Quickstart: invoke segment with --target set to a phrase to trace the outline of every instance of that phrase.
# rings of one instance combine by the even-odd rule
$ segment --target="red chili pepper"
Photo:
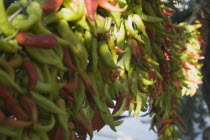
[[[24,60],[22,67],[23,65],[23,67],[26,71],[28,75],[29,79],[27,87],[27,89],[31,89],[35,87],[37,83],[38,79],[38,73],[36,67],[34,65],[31,61],[26,60],[25,62]]]
[[[63,45],[62,49],[64,56],[63,57],[63,61],[64,65],[65,65],[69,68],[75,71],[78,71],[78,69],[73,65],[71,57],[69,52],[68,51],[67,47],[64,47]]]
[[[95,20],[94,15],[96,10],[98,6],[98,0],[84,0],[87,12],[89,19],[90,19],[94,21]]]
[[[123,50],[118,48],[115,48],[116,52],[119,53],[124,53],[127,52]]]
[[[166,16],[173,16],[173,14],[168,12],[164,9],[163,10],[163,14]]]
[[[98,129],[100,124],[101,117],[99,112],[100,111],[96,110],[93,118],[91,122],[93,129],[93,131]]]
[[[131,39],[128,43],[130,48],[131,48],[131,49],[133,53],[136,58],[137,62],[140,63],[141,56],[145,54],[144,53],[143,50],[140,45],[135,39]]]
[[[181,118],[179,117],[181,116],[176,116],[175,118],[179,123],[182,127],[184,129],[186,129],[186,127]]]
[[[11,96],[11,93],[10,95],[9,91],[4,85],[0,84],[0,98],[4,100]]]
[[[14,120],[14,119],[10,117],[6,117],[6,116],[2,111],[1,109],[0,112],[0,124],[3,125],[9,126],[17,128],[21,128],[26,127],[32,124],[31,123],[31,122],[24,121],[18,120]]]
[[[61,97],[67,100],[67,107],[71,107],[72,105],[72,101],[74,100],[73,97],[69,96],[67,92],[63,89],[61,89],[59,93]]]
[[[113,75],[114,78],[118,78],[120,74],[121,73],[117,70],[115,70],[112,75]]]
[[[112,12],[123,12],[126,10],[126,6],[125,8],[119,8],[114,6],[106,0],[98,0],[98,5],[104,9],[105,9]]]
[[[41,5],[41,7],[44,11],[49,12],[57,11],[55,10],[60,7],[63,2],[63,0],[46,0],[48,1],[44,4],[46,5]]]
[[[121,95],[117,98],[116,103],[116,104],[112,113],[113,114],[115,114],[120,108],[122,104],[123,98],[123,96]]]
[[[51,34],[36,35],[29,33],[23,32],[19,32],[18,34],[17,32],[16,38],[19,44],[24,45],[31,47],[46,49],[50,49],[58,45],[58,42],[55,35]]]
[[[70,93],[71,93],[75,92],[78,86],[78,80],[79,80],[77,75],[76,75],[73,80],[72,82],[65,83],[67,84],[64,86],[64,89]]]
[[[24,110],[20,107],[16,100],[11,96],[6,99],[4,101],[5,108],[14,115],[17,119],[26,121],[27,120],[29,119],[28,115],[26,114]]]
[[[65,136],[66,132],[62,127],[58,126],[55,131],[54,135],[52,139],[55,140],[63,140]]]
[[[21,104],[25,110],[29,115],[30,119],[32,120],[33,126],[37,126],[36,125],[38,121],[38,112],[36,104],[32,95],[31,94],[29,95],[21,96],[19,99]]]

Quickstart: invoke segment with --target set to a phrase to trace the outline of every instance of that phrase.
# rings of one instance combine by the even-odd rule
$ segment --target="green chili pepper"
[[[46,25],[57,22],[62,19],[62,14],[59,12],[52,12],[54,13],[50,13],[49,15],[44,16],[44,20],[43,18],[44,21],[45,26]]]
[[[140,94],[142,93],[138,92],[136,96],[136,103],[137,101],[136,106],[134,112],[134,116],[138,117],[139,115],[140,110],[141,112],[142,104],[142,98]]]
[[[8,87],[12,87],[16,89],[19,93],[24,93],[23,89],[21,89],[21,88],[17,83],[16,84],[14,80],[12,80],[12,79],[8,73],[0,69],[0,83],[1,83],[6,86]]]
[[[18,67],[22,66],[23,62],[23,59],[21,55],[17,54],[15,54],[15,55],[11,57],[12,58],[8,61],[8,65],[9,65],[14,68],[18,68]]]
[[[126,105],[127,99],[128,98],[124,97],[121,105],[119,110],[114,114],[113,113],[113,117],[115,117],[119,116],[123,113],[125,112],[124,108]]]
[[[111,14],[115,22],[117,28],[119,29],[121,25],[121,13],[119,12],[111,12]],[[119,3],[117,3],[115,7],[118,7],[119,9]]]
[[[128,18],[128,20],[125,20],[125,26],[128,31],[131,35],[132,36],[136,39],[144,44],[145,44],[144,40],[142,40],[141,36],[136,32],[137,31],[133,29],[132,24],[132,19],[130,15]]]
[[[98,52],[101,57],[103,61],[106,66],[113,69],[117,69],[118,67],[114,62],[114,61],[111,54],[109,50],[108,44],[104,41],[100,41],[99,43],[99,47],[98,50],[99,48]]]
[[[52,94],[52,92],[58,91],[64,87],[65,85],[65,83],[44,83],[46,82],[37,81],[37,83],[35,87],[33,89],[34,91],[41,92],[45,93]]]
[[[49,124],[45,125],[40,124],[38,123],[33,129],[39,132],[47,132],[51,130],[52,130],[55,125],[56,120],[55,119],[53,115],[51,115],[51,119]]]
[[[7,71],[11,78],[11,80],[15,81],[13,80],[15,80],[15,75],[14,70],[10,65],[9,66],[7,62],[1,59],[0,60],[0,67],[1,67],[5,70]]]
[[[0,25],[0,31],[6,36],[11,36],[15,34],[16,32],[15,28],[10,24],[7,18],[4,5],[4,0],[0,0],[0,18],[1,16]]]
[[[39,3],[35,1],[32,1],[27,7],[26,11],[28,15],[28,17],[22,14],[17,15],[12,21],[12,25],[16,28],[21,31],[26,31],[30,29],[35,23],[39,22],[40,19],[41,21],[42,13],[42,9],[40,7]]]
[[[62,128],[66,131],[68,131],[68,115],[67,114],[65,115],[57,115],[57,117],[58,121]],[[58,107],[64,111],[66,111],[66,107],[65,102],[63,99],[59,99],[55,101],[57,102],[56,103]]]
[[[48,64],[53,66],[63,71],[66,71],[67,70],[66,66],[65,68],[62,62],[62,57],[60,57],[51,49],[46,50],[46,49],[37,48],[29,47],[25,47],[26,50],[29,55],[34,59],[39,62],[44,64]]]
[[[52,101],[45,97],[35,92],[31,92],[37,104],[38,105],[44,109],[50,112],[57,114],[61,114],[65,115],[67,113],[65,112],[56,106]]]
[[[60,11],[61,14],[64,20],[65,19],[67,21],[76,21],[82,18],[82,17],[84,13],[84,6],[85,8],[84,3],[80,2],[78,7],[77,11],[71,10],[73,9],[66,8],[62,8]]]
[[[130,48],[131,47],[127,47],[125,50],[126,52],[124,54],[122,59],[124,59],[123,63],[124,61],[124,66],[127,71],[129,71],[130,67],[130,64],[132,56],[132,52]]]
[[[117,37],[116,42],[117,40],[117,46],[122,49],[124,49],[125,40],[125,36],[126,32],[125,31],[125,27],[124,22],[121,22],[120,28],[118,34],[117,32]]]
[[[10,53],[16,53],[20,48],[16,40],[17,39],[8,40],[4,39],[0,39],[0,50]]]
[[[17,137],[18,134],[10,128],[5,126],[0,125],[0,134],[2,135],[14,137]]]
[[[69,48],[71,51],[73,53],[79,58],[82,65],[82,69],[85,68],[86,68],[87,64],[87,59],[88,55],[86,50],[84,46],[78,39],[75,34],[74,34],[69,26],[67,21],[63,20],[62,20],[58,23],[57,28],[57,29],[59,33],[63,38],[69,42]]]
[[[7,15],[11,15],[16,12],[20,7],[21,9],[21,3],[17,1],[14,1],[14,2],[9,5],[9,6],[6,10]]]
[[[49,138],[47,134],[48,133],[41,131],[43,132],[38,132],[36,133],[40,136],[41,140],[49,140]]]

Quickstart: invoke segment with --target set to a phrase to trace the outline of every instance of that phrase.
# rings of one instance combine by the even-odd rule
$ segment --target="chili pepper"
[[[63,46],[62,48],[64,56],[63,57],[63,61],[64,65],[65,65],[69,68],[75,71],[79,71],[78,70],[74,65],[72,62],[72,59],[69,52],[68,51],[67,47],[65,47]]]
[[[38,74],[36,68],[31,61],[26,61],[28,60],[24,61],[22,67],[23,65],[23,67],[27,72],[29,79],[28,86],[27,84],[27,89],[31,89],[35,87],[37,83],[38,79]]]
[[[120,108],[122,104],[123,100],[124,99],[122,95],[121,95],[117,98],[116,103],[116,104],[112,113],[113,114],[115,114]]]
[[[93,131],[98,129],[100,122],[100,118],[101,120],[100,114],[98,110],[96,110],[93,118],[91,122],[93,129]]]
[[[65,136],[66,132],[62,127],[56,126],[58,127],[54,129],[56,129],[53,137],[52,140],[63,140]]]
[[[0,50],[1,50],[5,52],[11,53],[15,53],[20,49],[18,45],[17,40],[13,39],[9,40],[4,39],[0,39]]]
[[[117,45],[120,49],[124,49],[125,39],[125,27],[124,22],[121,22],[120,28],[118,33],[116,41],[117,41]]]
[[[76,72],[74,75],[74,78],[72,82],[67,82],[69,83],[65,84],[64,89],[71,93],[75,92],[78,86],[78,76]]]
[[[4,104],[6,109],[10,112],[16,117],[17,117],[17,119],[26,121],[26,119],[27,121],[29,117],[28,116],[25,112],[19,105],[15,99],[11,96],[10,96],[4,100]]]
[[[163,15],[168,16],[173,16],[173,14],[168,12],[164,9],[161,11],[163,11]]]
[[[107,33],[105,36],[106,36],[105,39],[106,37],[106,41],[108,45],[110,51],[113,59],[116,65],[117,61],[117,56],[115,48],[115,43],[113,39],[110,34]]]
[[[153,16],[148,15],[142,12],[141,15],[140,15],[142,20],[148,22],[162,22],[163,20],[163,18],[161,18]]]
[[[20,31],[27,31],[32,28],[32,26],[38,22],[40,19],[41,21],[42,15],[42,9],[40,7],[39,3],[35,1],[33,1],[29,3],[26,9],[27,14],[29,15],[27,16],[23,14],[20,14],[15,17],[12,21],[11,23],[14,27]]]
[[[68,131],[68,124],[67,126],[68,120],[68,114],[66,113],[66,115],[57,115],[57,118],[60,125],[65,131]],[[56,103],[57,106],[65,112],[66,112],[66,107],[65,102],[63,99],[57,99],[55,103]]]
[[[115,117],[120,116],[123,112],[124,114],[124,107],[126,106],[127,98],[124,97],[120,106],[119,110],[116,111],[116,113],[113,113],[114,111],[112,113],[114,118]]]
[[[45,125],[44,125],[37,123],[36,127],[35,125],[33,129],[37,131],[43,132],[47,132],[51,130],[52,130],[55,125],[56,120],[55,119],[53,115],[51,115],[51,119],[49,124]]]
[[[69,47],[70,51],[78,57],[81,63],[81,69],[82,69],[86,68],[87,64],[87,59],[88,55],[86,50],[82,43],[80,42],[69,26],[68,22],[64,20],[61,20],[58,24],[57,29],[60,35],[66,40],[70,43],[68,47]]]
[[[79,1],[76,2],[79,2],[79,6],[78,4],[77,9],[78,10],[74,10],[71,8],[62,8],[60,11],[60,13],[63,19],[65,19],[67,21],[77,21],[81,19],[83,17],[84,13],[84,8],[85,6],[83,2]],[[75,6],[72,8],[75,8],[76,6],[73,4],[70,4]]]
[[[17,133],[9,128],[8,128],[4,126],[0,126],[0,134],[5,136],[16,137],[17,137]],[[4,139],[6,140],[6,138]],[[1,136],[1,138],[2,138],[2,137]]]
[[[130,34],[132,36],[139,41],[144,44],[145,44],[145,42],[138,33],[134,30],[133,26],[133,22],[132,17],[133,16],[129,15],[127,20],[125,20],[125,26],[127,30]]]
[[[9,126],[17,128],[21,128],[30,126],[31,124],[32,123],[28,121],[14,120],[14,119],[10,117],[6,117],[4,113],[0,110],[0,124],[3,125]]]
[[[35,132],[40,136],[41,140],[49,140],[49,138],[46,132]]]
[[[104,87],[105,101],[108,107],[113,108],[115,107],[114,103],[111,96],[109,92],[109,84],[105,83]],[[103,94],[103,96],[104,96],[104,95]]]
[[[93,38],[92,43],[91,49],[92,63],[92,70],[95,72],[97,70],[98,64],[98,51],[97,50],[98,46],[98,42],[96,38]]]
[[[90,120],[88,120],[86,116],[81,112],[79,112],[74,116],[73,120],[74,118],[74,121],[82,125],[87,131],[91,139],[93,136],[93,130]]]
[[[94,21],[95,20],[94,15],[96,10],[98,6],[98,0],[84,0],[86,8],[88,15],[89,18]]]
[[[129,40],[128,44],[131,49],[133,53],[136,58],[136,60],[139,64],[140,63],[141,55],[143,55],[144,51],[143,53],[142,50],[139,46],[137,41],[134,39],[130,39],[132,40]]]
[[[1,59],[0,60],[0,67],[7,71],[13,81],[15,78],[15,73],[13,68],[9,65],[8,64],[5,60]]]
[[[6,36],[10,36],[15,34],[16,32],[16,31],[12,25],[10,23],[7,18],[4,5],[4,1],[2,0],[0,2],[0,18],[1,16],[0,25],[0,31]]]
[[[112,4],[105,0],[98,0],[98,5],[103,8],[109,11],[114,12],[124,12],[127,8],[127,6],[126,6],[123,8],[119,8],[112,5]]]
[[[142,98],[140,94],[142,93],[138,92],[136,96],[136,106],[134,112],[134,116],[138,117],[139,115],[140,110],[141,112],[142,106]]]
[[[13,56],[7,63],[9,65],[14,68],[17,68],[21,66],[23,62],[23,59],[21,55],[17,54]]]
[[[130,67],[130,65],[132,54],[130,47],[127,47],[125,50],[125,52],[122,59],[123,59],[125,69],[128,71]]]
[[[34,90],[35,91],[47,93],[49,94],[55,91],[59,91],[61,89],[65,86],[65,83],[47,83],[39,81],[37,81],[36,86],[33,88]]]
[[[71,107],[72,106],[72,102],[74,99],[70,96],[68,94],[64,89],[61,89],[59,93],[61,97],[65,99],[66,101],[67,99],[67,107]]]
[[[38,111],[34,100],[32,96],[30,95],[24,95],[26,96],[22,96],[19,98],[20,102],[20,103],[25,110],[28,114],[31,120],[32,120],[33,126],[34,128],[37,124],[38,120]]]
[[[101,41],[100,43],[99,41],[99,51],[98,49],[99,54],[101,57],[106,66],[110,68],[115,69],[119,67],[115,64],[111,54],[108,47],[107,43],[105,41]]]
[[[61,5],[63,2],[63,0],[47,0],[45,4],[43,5],[41,5],[41,7],[44,11],[48,12],[52,12],[57,10]]]
[[[62,56],[61,58],[51,49],[45,49],[37,48],[29,47],[25,47],[26,52],[30,55],[31,58],[42,64],[48,64],[53,66],[63,71],[64,71],[68,70],[63,66],[62,60]]]
[[[125,53],[127,51],[117,48],[115,48],[116,52],[119,53]]]
[[[10,7],[7,7],[6,12],[7,15],[11,15],[16,12],[20,7],[21,9],[21,3],[20,3],[16,1],[15,1],[8,6]]]
[[[0,98],[4,100],[10,97],[11,95],[7,87],[1,84],[0,85],[0,90],[1,88],[0,93]]]
[[[16,36],[16,38],[19,44],[26,46],[40,48],[46,49],[50,49],[58,45],[58,42],[55,36],[51,34],[37,35],[36,35],[29,33],[23,32],[19,32]]]
[[[47,111],[57,114],[61,114],[65,115],[67,113],[65,112],[56,106],[52,101],[47,98],[43,96],[38,94],[39,93],[33,92],[32,93],[32,94],[37,104],[37,105],[41,107]]]

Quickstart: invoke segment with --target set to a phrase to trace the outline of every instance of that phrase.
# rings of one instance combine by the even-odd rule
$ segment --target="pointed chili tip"
[[[105,0],[99,0],[98,3],[98,5],[104,9],[105,9],[112,12],[124,12],[127,8],[128,6],[127,5],[123,8],[119,8],[112,5],[112,4]]]

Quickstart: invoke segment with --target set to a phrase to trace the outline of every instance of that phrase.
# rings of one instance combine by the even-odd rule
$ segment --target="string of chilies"
[[[200,24],[190,25],[181,24],[177,25],[172,24],[168,16],[172,16],[169,8],[164,6],[161,1],[145,0],[115,0],[111,1],[101,0],[34,0],[24,7],[28,0],[20,0],[13,3],[5,10],[3,0],[0,0],[0,36],[0,120],[0,131],[2,140],[27,140],[31,139],[42,140],[84,140],[88,134],[92,140],[94,130],[100,131],[105,125],[109,125],[112,130],[116,131],[116,127],[124,123],[113,119],[126,111],[131,115],[139,118],[140,111],[147,112],[152,117],[151,128],[157,133],[160,140],[180,138],[179,130],[184,131],[185,127],[179,116],[180,101],[183,95],[194,95],[198,86],[201,82],[200,65],[198,61],[202,59],[199,42],[199,32],[195,29],[200,28]],[[22,6],[24,10],[8,22],[8,17],[12,15]]]

